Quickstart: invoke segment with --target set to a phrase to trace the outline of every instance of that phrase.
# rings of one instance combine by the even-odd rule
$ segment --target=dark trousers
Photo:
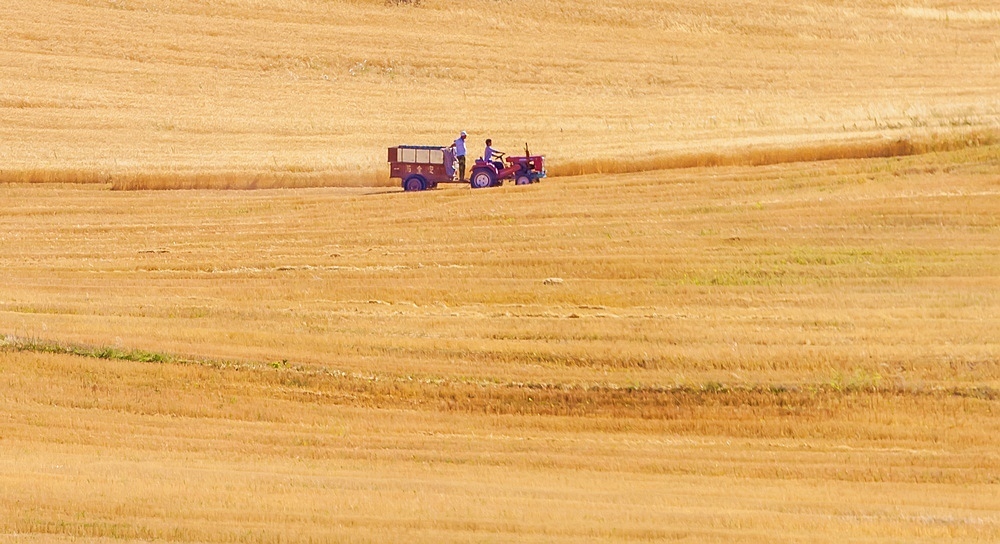
[[[459,168],[459,180],[465,180],[466,162],[466,157],[463,155],[457,157]]]

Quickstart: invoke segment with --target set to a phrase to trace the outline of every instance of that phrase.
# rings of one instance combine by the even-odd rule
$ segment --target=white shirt
[[[490,146],[486,146],[483,157],[487,162],[491,162],[493,159],[495,153],[494,149]]]
[[[456,156],[466,156],[466,150],[465,141],[460,137],[454,141],[454,144],[456,152]]]

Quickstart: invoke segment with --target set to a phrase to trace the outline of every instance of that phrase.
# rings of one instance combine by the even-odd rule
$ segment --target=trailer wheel
[[[470,181],[471,187],[475,189],[482,188],[486,188],[495,184],[495,176],[490,170],[484,169],[480,169],[473,172]]]
[[[516,178],[515,183],[517,185],[526,185],[532,183],[532,182],[531,178],[527,175],[523,175],[523,174]]]
[[[405,191],[420,191],[425,189],[425,181],[421,176],[413,175],[405,179],[403,183],[403,187]]]

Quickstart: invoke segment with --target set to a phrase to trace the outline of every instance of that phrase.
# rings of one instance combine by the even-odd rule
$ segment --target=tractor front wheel
[[[527,175],[523,175],[523,174],[516,178],[515,183],[517,185],[527,185],[531,183],[533,183],[532,182],[531,178]]]
[[[492,186],[495,182],[495,176],[492,171],[485,169],[479,169],[474,171],[473,172],[470,181],[471,187],[475,189],[486,188]]]
[[[419,176],[414,175],[407,178],[403,183],[403,187],[405,191],[420,191],[425,189],[425,184],[423,179]]]

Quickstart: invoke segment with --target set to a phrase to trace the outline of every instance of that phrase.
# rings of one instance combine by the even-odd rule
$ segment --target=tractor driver
[[[459,181],[463,182],[468,181],[465,179],[466,161],[466,148],[465,141],[467,137],[467,133],[465,131],[461,131],[459,136],[448,148],[455,150],[455,154],[458,162],[459,170]]]
[[[492,149],[492,139],[485,139],[486,146],[483,157],[484,161],[492,163],[498,170],[502,170],[504,167],[502,162],[491,160],[495,157],[502,158],[504,153],[498,150]]]

